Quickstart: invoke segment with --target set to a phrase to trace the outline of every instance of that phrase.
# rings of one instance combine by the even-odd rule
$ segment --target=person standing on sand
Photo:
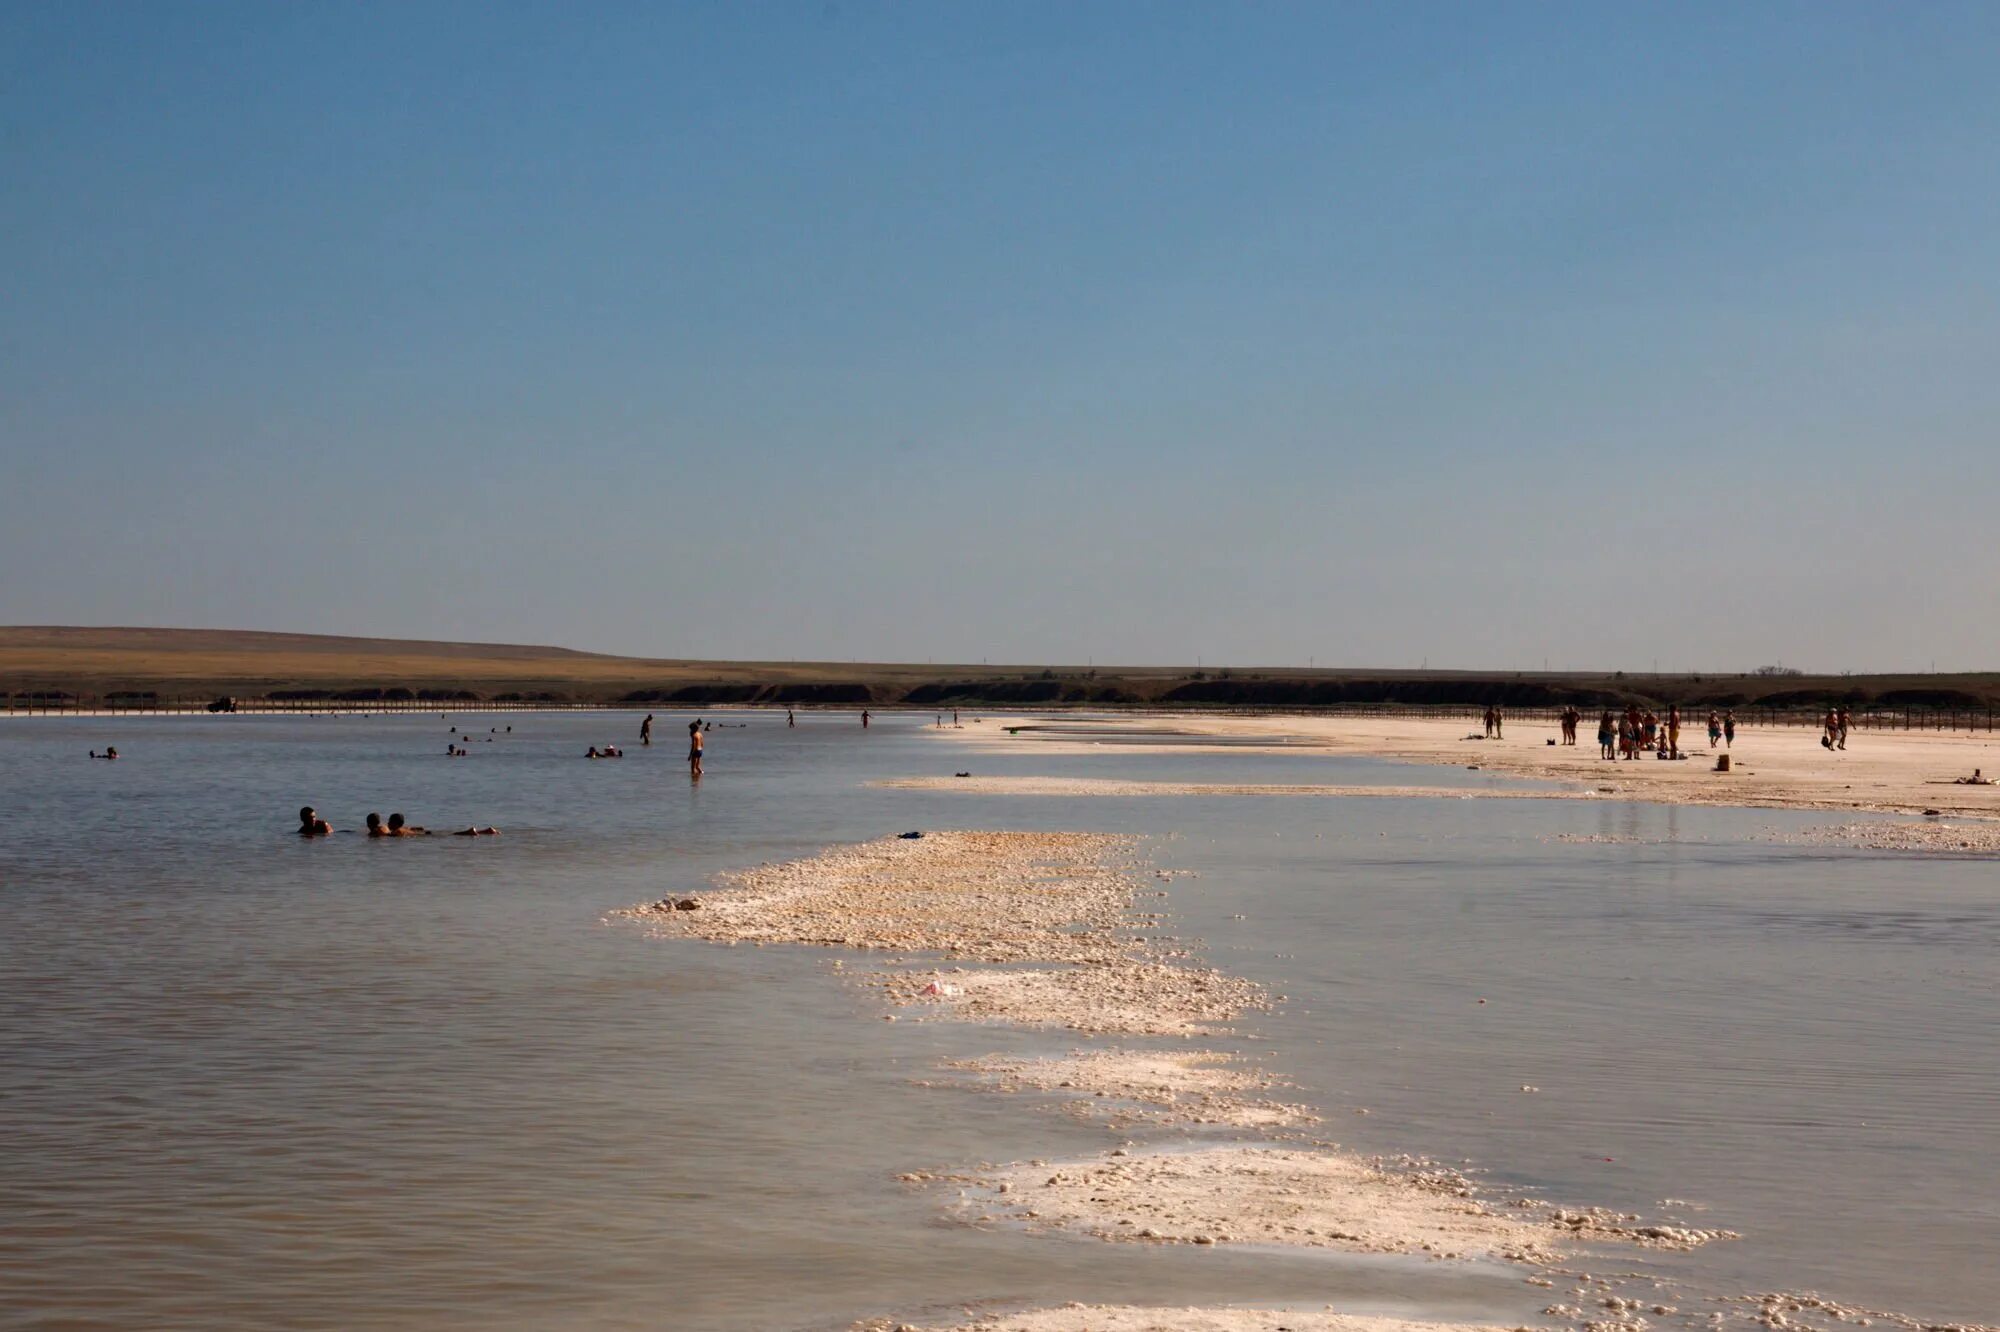
[[[1670,706],[1667,724],[1667,737],[1670,758],[1679,758],[1678,739],[1681,727],[1681,720],[1678,704]]]
[[[640,732],[642,746],[649,746],[651,742],[651,735],[654,718],[653,714],[648,713],[642,721]]]
[[[1498,739],[1503,738],[1503,715],[1497,704],[1492,710],[1492,724],[1493,738]]]
[[[1602,711],[1597,731],[1597,741],[1600,751],[1600,758],[1604,760],[1615,760],[1616,755],[1614,751],[1615,727],[1613,715],[1609,708]]]
[[[703,774],[703,759],[705,743],[701,728],[701,721],[689,722],[689,747],[688,759],[692,779],[699,779]]]
[[[1848,707],[1842,706],[1838,712],[1838,748],[1842,750],[1846,749],[1851,720],[1851,715]]]
[[[1721,737],[1721,721],[1717,711],[1711,710],[1708,719],[1708,736],[1711,749],[1715,748]]]
[[[1722,723],[1725,748],[1733,747],[1733,741],[1736,730],[1736,723],[1732,710],[1725,710]]]
[[[1489,705],[1483,713],[1483,738],[1492,739],[1494,726],[1494,709]]]

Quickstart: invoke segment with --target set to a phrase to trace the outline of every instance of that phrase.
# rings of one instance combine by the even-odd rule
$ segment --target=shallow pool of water
[[[1746,1239],[1655,1266],[1716,1293],[1797,1285],[1936,1318],[1992,1318],[2000,1305],[2000,1180],[1988,1151],[2000,1086],[1990,1041],[2000,1014],[2000,905],[1990,862],[1805,850],[1761,838],[1811,816],[1576,802],[1002,797],[873,789],[870,778],[966,769],[1184,780],[1437,782],[1452,773],[1319,755],[1007,754],[963,747],[893,714],[864,734],[849,716],[716,713],[705,780],[688,781],[672,713],[642,751],[635,714],[424,718],[10,719],[0,739],[0,1325],[74,1328],[818,1328],[978,1300],[1295,1301],[1519,1322],[1546,1301],[1501,1269],[1115,1246],[953,1226],[899,1172],[1104,1150],[1103,1131],[999,1097],[915,1086],[943,1056],[1061,1045],[1025,1032],[879,1020],[874,1000],[835,977],[829,953],[661,941],[600,920],[608,908],[702,886],[718,870],[914,827],[1054,827],[1142,832],[1155,862],[1201,872],[1171,889],[1181,931],[1209,939],[1212,960],[1289,996],[1242,1044],[1301,1085],[1351,1146],[1468,1159],[1501,1181],[1569,1201],[1644,1208],[1688,1198]],[[306,802],[344,829],[396,808],[433,827],[498,823],[501,838],[304,842],[289,827]],[[622,761],[581,758],[609,738],[629,745]],[[109,742],[127,756],[111,765],[83,757]],[[445,758],[447,729],[473,753]]]

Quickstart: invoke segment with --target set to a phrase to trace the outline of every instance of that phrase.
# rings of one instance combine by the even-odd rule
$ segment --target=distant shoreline
[[[328,710],[472,708],[764,705],[991,709],[1011,707],[1132,711],[1275,710],[1334,715],[1353,708],[1464,709],[1495,704],[1518,711],[1636,703],[1799,712],[1839,701],[1855,710],[1921,717],[1977,717],[1982,729],[2000,718],[2000,673],[1841,675],[1433,670],[1208,665],[1176,666],[643,659],[522,645],[430,642],[219,630],[0,626],[0,713],[49,702],[64,709],[183,710],[223,697]]]

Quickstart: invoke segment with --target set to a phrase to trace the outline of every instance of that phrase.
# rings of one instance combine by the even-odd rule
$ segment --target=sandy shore
[[[1846,751],[1826,750],[1811,727],[1738,728],[1730,773],[1716,773],[1703,718],[1681,732],[1688,761],[1604,761],[1594,745],[1595,717],[1586,717],[1578,746],[1549,745],[1558,735],[1554,725],[1509,721],[1502,739],[1478,739],[1479,725],[1462,719],[1202,713],[1107,718],[989,719],[943,734],[961,741],[1035,753],[1104,754],[1106,745],[1145,735],[1145,752],[1207,752],[1226,741],[1228,753],[1352,754],[1423,764],[1479,767],[1484,771],[1561,783],[1568,790],[1671,803],[1850,810],[2000,818],[2000,786],[1957,786],[1952,780],[1980,768],[1990,775],[2000,772],[2000,733],[1855,731]],[[1330,786],[1314,793],[1364,794]],[[943,778],[943,786],[981,780]],[[1203,783],[1199,794],[1223,794]]]
[[[974,777],[920,777],[885,779],[870,784],[884,789],[949,790],[963,793],[997,795],[1135,797],[1170,796],[1224,796],[1298,798],[1605,799],[1607,795],[1594,789],[1554,788],[1543,789],[1479,788],[1408,785],[1302,784],[1176,782],[1021,775]]]

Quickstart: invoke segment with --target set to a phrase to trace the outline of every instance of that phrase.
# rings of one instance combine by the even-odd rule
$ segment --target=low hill
[[[621,657],[547,646],[398,640],[229,630],[23,626],[0,628],[0,695],[15,703],[36,699],[144,702],[219,697],[371,701],[412,699],[646,704],[783,703],[939,707],[983,705],[1314,708],[1385,704],[1595,708],[1632,702],[1689,707],[1816,707],[1835,700],[1857,708],[1972,710],[2000,708],[2000,674],[1878,676],[1658,675],[1585,672],[1392,671],[1349,669],[1015,666],[808,662],[741,662]]]

